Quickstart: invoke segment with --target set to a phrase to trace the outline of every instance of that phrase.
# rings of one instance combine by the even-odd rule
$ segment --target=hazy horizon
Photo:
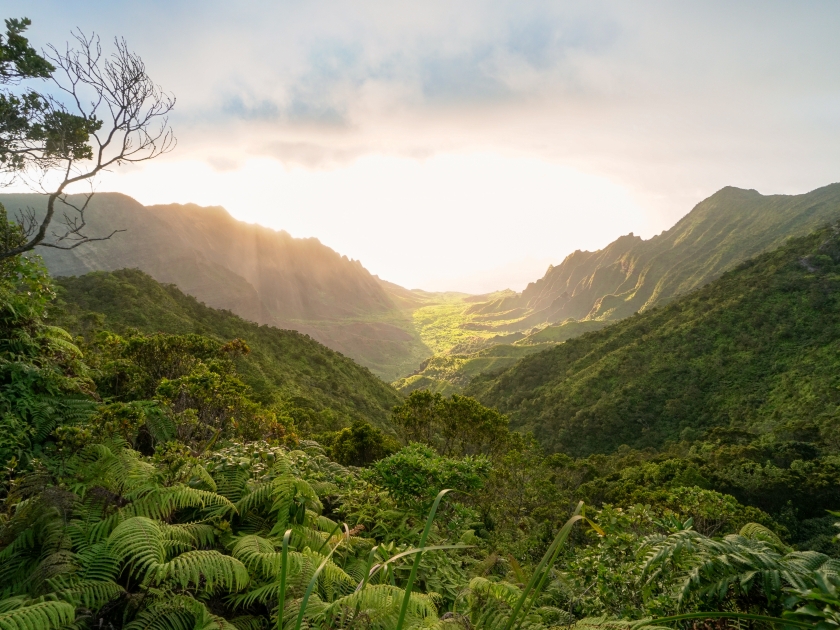
[[[313,237],[383,278],[406,287],[479,293],[508,288],[519,291],[575,249],[594,250],[629,232],[648,238],[670,227],[696,204],[726,185],[772,193],[797,194],[840,180],[840,84],[840,43],[833,34],[840,6],[826,1],[799,5],[779,2],[675,4],[664,2],[483,2],[406,4],[395,2],[224,3],[189,0],[132,4],[10,0],[6,17],[30,17],[33,23],[27,34],[34,45],[64,44],[74,26],[100,34],[106,42],[119,35],[145,60],[150,76],[179,99],[172,121],[180,145],[173,153],[146,165],[118,169],[101,179],[98,190],[123,192],[146,204],[179,202],[223,206],[238,219],[284,230],[296,237]]]

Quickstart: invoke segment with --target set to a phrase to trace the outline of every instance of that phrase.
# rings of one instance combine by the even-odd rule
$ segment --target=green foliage
[[[392,422],[405,442],[421,442],[433,447],[444,456],[459,456],[481,454],[498,454],[506,448],[510,439],[507,417],[500,414],[494,409],[483,406],[474,399],[454,394],[448,398],[423,390],[411,392],[404,404],[394,407],[392,414]]]
[[[489,460],[482,456],[468,456],[461,459],[450,458],[439,455],[429,447],[421,444],[413,443],[391,456],[376,462],[366,473],[366,477],[386,489],[397,502],[416,509],[424,509],[434,499],[438,488],[451,488],[464,493],[470,493],[481,487],[490,470]]]
[[[325,446],[327,446],[330,457],[339,463],[348,466],[367,466],[376,461],[395,453],[400,447],[399,443],[380,429],[362,420],[355,420],[351,426],[333,434],[326,434],[318,436],[319,441]]]
[[[806,479],[835,479],[834,461],[828,456],[836,452],[837,367],[838,317],[840,242],[834,228],[827,228],[746,263],[706,287],[661,307],[527,358],[502,374],[475,379],[470,391],[486,404],[495,405],[510,416],[513,427],[532,430],[548,448],[576,455],[614,452],[621,445],[662,448],[668,441],[696,441],[711,429],[739,432],[748,438],[725,437],[717,460],[723,470],[715,486],[776,513],[791,496],[790,490]],[[821,489],[833,491],[838,484],[820,482]],[[708,442],[714,444],[716,435],[710,431]]]
[[[39,630],[51,630],[66,627],[75,620],[75,609],[71,604],[64,602],[47,601],[20,607],[0,613],[0,627],[4,630],[29,630],[37,628]]]
[[[793,588],[787,602],[789,610],[784,613],[784,620],[790,622],[803,622],[813,627],[821,629],[837,628],[840,624],[840,578],[833,572],[819,570],[814,573],[813,578],[814,585],[809,588]]]
[[[388,432],[357,417],[343,429],[341,410],[314,409],[293,398],[260,394],[247,376],[260,341],[196,330],[174,332],[102,331],[103,317],[67,308],[63,317],[79,325],[78,345],[45,321],[52,296],[49,280],[36,262],[12,259],[0,270],[0,364],[5,485],[0,520],[0,628],[127,628],[265,630],[269,628],[338,630],[432,628],[503,630],[569,627],[622,629],[663,627],[657,624],[727,618],[800,627],[837,625],[839,563],[828,532],[833,518],[822,510],[840,505],[840,465],[828,416],[699,430],[689,427],[658,449],[621,447],[575,459],[566,453],[547,454],[532,436],[510,433],[506,416],[468,397],[416,391],[393,409],[393,429],[410,443],[401,450]],[[834,261],[831,236],[804,266],[830,274]],[[297,437],[295,427],[318,433],[323,445]],[[830,554],[806,549],[816,539]],[[586,519],[590,529],[573,528]]]
[[[387,418],[391,408],[402,400],[397,392],[348,358],[323,346],[308,336],[292,331],[254,324],[227,312],[209,308],[171,285],[162,285],[137,269],[111,272],[98,272],[79,277],[57,279],[58,292],[63,303],[62,312],[54,314],[56,323],[91,341],[102,328],[127,337],[133,328],[147,335],[162,333],[184,337],[197,333],[221,346],[233,339],[242,339],[251,351],[232,357],[242,381],[252,389],[255,399],[265,405],[283,404],[312,413],[316,426],[311,428],[312,433],[348,426],[355,419],[364,419],[381,428],[387,429]],[[330,428],[330,416],[338,416],[338,427]]]
[[[772,532],[752,524],[743,528],[739,534],[732,534],[719,539],[708,538],[689,528],[684,529],[667,536],[651,536],[640,549],[645,555],[644,571],[649,584],[658,580],[663,570],[673,575],[670,581],[675,587],[675,601],[681,607],[720,606],[724,609],[731,606],[744,612],[769,611],[776,616],[781,612],[785,588],[805,590],[812,586],[819,572],[836,573],[840,566],[840,562],[815,552],[791,552]]]
[[[396,388],[406,394],[422,389],[428,389],[435,393],[448,394],[461,392],[476,375],[487,372],[496,372],[515,364],[519,359],[550,347],[553,343],[537,343],[522,345],[523,341],[514,343],[502,343],[485,347],[470,353],[456,352],[435,355],[423,361],[414,373],[394,382]]]
[[[25,78],[48,78],[55,68],[32,48],[27,39],[23,34],[32,22],[27,18],[21,19],[5,19],[6,33],[5,38],[0,34],[0,83],[6,83]]]
[[[13,470],[20,464],[27,465],[32,457],[39,455],[49,436],[62,419],[81,419],[90,413],[91,405],[85,398],[93,391],[87,368],[81,361],[81,353],[66,332],[43,322],[47,306],[53,297],[52,283],[38,260],[17,257],[0,262],[0,415],[0,464]]]

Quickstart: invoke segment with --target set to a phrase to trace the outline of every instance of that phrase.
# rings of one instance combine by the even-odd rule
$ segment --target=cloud
[[[253,104],[246,104],[241,96],[231,96],[224,100],[221,107],[221,111],[224,115],[247,121],[277,121],[280,115],[280,109],[276,103],[266,99]]]
[[[303,168],[340,174],[370,156],[406,157],[421,162],[437,156],[492,152],[513,159],[530,158],[613,181],[660,218],[650,223],[651,232],[667,227],[704,197],[727,184],[777,193],[799,193],[840,178],[840,40],[834,31],[840,20],[840,3],[811,2],[806,10],[794,3],[760,0],[678,3],[654,0],[638,1],[483,0],[404,2],[398,0],[298,1],[152,0],[154,4],[7,0],[7,15],[29,15],[35,43],[65,41],[71,24],[109,36],[122,34],[143,57],[156,80],[179,96],[173,121],[179,138],[178,151],[164,158],[172,162],[201,160],[222,172],[266,156],[288,169]],[[448,214],[465,213],[480,222],[480,210],[467,205],[449,207]],[[559,211],[551,229],[562,230],[565,210]]]

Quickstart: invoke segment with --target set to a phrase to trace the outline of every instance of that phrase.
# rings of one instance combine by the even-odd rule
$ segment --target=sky
[[[190,202],[225,206],[235,217],[305,237],[313,236],[384,278],[410,288],[481,293],[502,288],[520,289],[576,249],[597,249],[629,231],[647,238],[672,226],[697,203],[727,184],[770,194],[798,194],[840,180],[840,3],[831,1],[563,2],[470,0],[441,2],[278,0],[148,0],[144,1],[4,0],[4,14],[32,18],[29,37],[36,46],[64,43],[75,26],[109,40],[119,35],[143,58],[153,79],[178,98],[171,120],[179,143],[176,151],[145,165],[118,169],[99,180],[98,189],[124,192],[144,203]]]

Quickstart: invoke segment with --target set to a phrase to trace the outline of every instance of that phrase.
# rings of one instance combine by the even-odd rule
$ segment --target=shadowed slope
[[[636,447],[660,446],[667,440],[698,437],[706,427],[721,426],[758,433],[785,432],[794,440],[803,432],[820,436],[820,441],[836,442],[840,399],[840,239],[836,228],[827,228],[748,261],[707,286],[666,305],[568,341],[552,349],[525,358],[501,374],[476,376],[466,392],[510,415],[513,426],[533,431],[549,448],[579,455],[612,451],[624,444]]]
[[[409,315],[399,308],[384,284],[357,261],[351,261],[313,238],[297,239],[284,232],[238,221],[220,207],[201,207],[193,204],[144,206],[128,196],[115,193],[100,193],[92,198],[87,217],[89,235],[102,235],[118,228],[127,230],[108,240],[68,251],[42,248],[37,252],[43,256],[53,276],[79,275],[96,270],[139,268],[161,282],[176,284],[181,290],[216,308],[228,309],[249,320],[298,330],[309,334],[330,347],[347,354],[389,380],[411,371],[428,353],[414,331]],[[29,207],[43,213],[44,197],[36,195],[0,195],[0,200],[12,215],[19,209]]]
[[[240,359],[239,371],[261,399],[268,402],[277,399],[293,401],[297,406],[309,407],[317,411],[330,409],[345,419],[362,418],[387,428],[390,409],[401,401],[400,394],[365,368],[303,334],[248,322],[229,312],[213,309],[186,295],[173,285],[163,285],[139,270],[122,270],[113,272],[95,272],[79,277],[66,277],[57,279],[63,306],[58,323],[78,335],[94,326],[118,332],[134,327],[145,333],[162,332],[173,334],[199,333],[227,341],[234,338],[244,338],[251,348],[251,353]]]

